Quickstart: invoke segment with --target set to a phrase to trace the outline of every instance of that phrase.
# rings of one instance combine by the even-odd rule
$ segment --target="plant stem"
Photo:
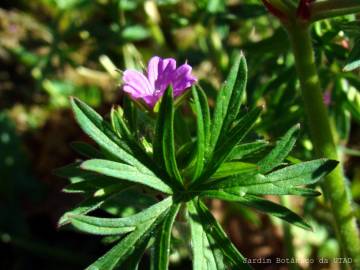
[[[358,0],[328,0],[326,1],[316,1],[312,3],[310,8],[311,20],[313,22],[318,20],[325,19],[333,17],[346,15],[360,12],[360,1]]]
[[[291,42],[297,71],[300,81],[305,110],[316,154],[319,158],[323,157],[331,159],[338,160],[337,151],[331,130],[327,109],[323,102],[322,94],[319,77],[316,66],[309,25],[295,20],[285,25]],[[339,165],[326,177],[322,184],[323,192],[330,202],[341,246],[345,254],[353,260],[353,269],[360,269],[360,245],[359,232],[356,224],[356,220],[352,206],[351,198],[346,186],[346,181],[343,174],[342,167]]]

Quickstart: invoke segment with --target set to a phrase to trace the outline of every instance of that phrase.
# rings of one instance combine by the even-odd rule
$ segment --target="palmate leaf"
[[[130,186],[127,184],[121,183],[115,178],[102,175],[89,171],[82,170],[80,166],[82,162],[76,162],[60,168],[59,168],[54,171],[54,174],[60,177],[70,178],[71,184],[67,186],[63,189],[63,192],[74,193],[81,193],[94,192],[99,189],[107,187],[112,185],[125,186],[123,185]]]
[[[88,198],[84,200],[71,210],[64,213],[60,218],[58,222],[58,227],[63,226],[69,223],[70,223],[69,215],[76,215],[85,214],[94,210],[100,207],[111,195],[105,195],[107,196],[95,197],[89,196]]]
[[[197,141],[195,162],[196,162],[193,178],[194,179],[201,175],[204,167],[205,161],[205,151],[208,147],[210,136],[210,113],[208,104],[207,99],[204,92],[200,89],[192,86],[192,92],[194,100],[196,112],[197,122]]]
[[[265,176],[257,173],[258,172],[249,171],[251,172],[244,173],[237,175],[225,178],[219,179],[210,179],[210,180],[193,187],[192,188],[193,191],[199,191],[199,192],[208,190],[219,189],[229,188],[241,186],[238,183],[241,181],[245,181],[248,179],[259,178],[264,180]]]
[[[208,192],[201,194],[204,196],[234,202],[238,202],[246,206],[254,208],[258,210],[274,216],[284,220],[291,224],[302,228],[307,230],[311,230],[311,226],[306,223],[302,218],[282,205],[277,204],[259,197],[251,195],[243,195],[245,196],[235,195],[225,191],[211,191],[213,192]]]
[[[107,202],[100,207],[108,213],[117,217],[127,217],[133,215],[142,211],[158,203],[158,199],[157,199],[151,194],[144,193],[143,187],[135,186],[129,189],[125,192],[120,194],[106,201]]]
[[[233,122],[236,118],[240,108],[243,93],[246,85],[247,75],[247,71],[246,62],[244,57],[242,53],[237,55],[226,81],[220,91],[217,97],[216,104],[214,111],[213,120],[211,130],[211,139],[207,154],[208,156],[212,153],[221,137],[225,135]]]
[[[72,225],[76,228],[81,231],[89,234],[102,235],[118,235],[125,234],[129,232],[133,231],[137,228],[134,226],[112,227],[99,226],[95,226],[87,223],[81,220],[78,220],[76,217],[70,216],[71,222]]]
[[[230,265],[235,267],[239,269],[252,269],[246,262],[245,258],[242,256],[233,244],[229,239],[226,234],[223,230],[221,226],[212,215],[201,200],[196,201],[198,202],[194,202],[195,207],[196,207],[199,218],[205,232],[209,235],[214,239],[218,249],[222,250],[222,253]]]
[[[231,153],[233,147],[241,141],[251,129],[255,122],[259,116],[262,108],[256,108],[241,118],[237,124],[233,128],[229,133],[229,134],[215,150],[214,152],[214,156],[206,168],[203,174],[196,182],[202,183],[205,180],[209,179],[210,176],[214,174],[221,165],[227,158]]]
[[[173,90],[170,85],[165,92],[162,98],[160,106],[159,113],[156,125],[156,132],[153,145],[154,151],[154,156],[157,163],[162,165],[170,177],[171,184],[178,189],[183,189],[182,182],[182,178],[178,169],[176,159],[175,153],[174,128],[174,113],[173,94]]]
[[[62,192],[67,193],[88,193],[93,192],[102,187],[99,187],[96,183],[89,181],[90,182],[84,181],[79,182],[73,183],[68,185],[62,189]]]
[[[218,179],[228,177],[233,175],[237,175],[251,172],[255,172],[258,171],[258,167],[256,164],[244,162],[234,161],[230,162],[224,162],[212,176],[211,178],[214,179]]]
[[[275,171],[267,175],[255,174],[254,177],[249,177],[246,179],[243,174],[217,183],[214,187],[228,187],[236,185],[237,186],[248,186],[261,185],[271,183],[275,184],[279,186],[295,186],[313,184],[326,175],[336,167],[338,163],[337,161],[324,159],[311,160],[313,161],[304,162],[289,166]]]
[[[94,234],[105,235],[119,234],[127,232],[132,231],[140,224],[145,223],[150,220],[156,218],[166,211],[171,206],[172,202],[172,197],[168,197],[160,202],[134,215],[128,217],[122,218],[101,218],[90,216],[80,215],[68,214],[68,219],[69,217],[71,223],[77,228],[88,233]]]
[[[181,118],[181,110],[176,111],[176,133],[174,129],[176,104],[171,86],[166,90],[156,108],[157,117],[155,128],[148,130],[151,115],[137,117],[133,104],[126,100],[124,110],[119,107],[113,108],[110,115],[111,125],[87,105],[76,99],[72,99],[72,106],[77,120],[83,129],[100,147],[101,152],[84,143],[77,143],[73,146],[83,156],[91,159],[59,169],[56,174],[70,178],[73,183],[64,190],[70,192],[80,192],[87,196],[85,200],[73,210],[66,213],[60,220],[59,225],[70,223],[76,228],[83,232],[111,237],[113,242],[120,240],[105,254],[87,268],[92,270],[137,269],[141,258],[146,249],[154,244],[151,265],[155,269],[168,270],[173,226],[178,213],[183,206],[187,206],[185,218],[190,223],[194,270],[222,269],[251,269],[203,202],[202,198],[215,198],[241,204],[280,218],[292,224],[307,229],[311,228],[301,217],[284,207],[260,197],[262,195],[292,195],[313,196],[320,195],[317,191],[303,186],[316,183],[336,166],[338,162],[324,159],[315,160],[288,166],[284,161],[294,146],[299,132],[299,126],[292,127],[276,144],[272,149],[267,142],[261,141],[240,144],[255,124],[261,112],[261,108],[256,108],[248,113],[239,112],[247,78],[247,68],[244,56],[240,53],[236,57],[227,80],[218,95],[212,119],[206,95],[200,87],[193,87],[191,91],[193,97],[190,106],[196,116],[196,127],[186,128],[186,134],[177,136],[176,140],[181,146],[176,148],[174,135],[181,132],[189,122]],[[89,213],[98,208],[114,216],[110,218],[90,216]],[[141,130],[146,130],[146,135],[154,134],[152,146],[143,136]]]
[[[265,184],[261,184],[249,186],[235,186],[231,187],[223,188],[223,190],[236,194],[241,195],[247,194],[258,195],[295,195],[309,197],[314,197],[322,194],[313,189],[293,187],[294,186],[278,186],[273,183],[267,183]]]
[[[142,184],[165,193],[172,194],[172,188],[165,183],[155,175],[149,172],[145,173],[140,172],[138,169],[132,166],[117,162],[105,160],[97,159],[93,159],[84,162],[81,164],[81,168],[91,171],[99,173],[103,175],[112,177],[124,180]]]
[[[94,210],[99,208],[108,200],[116,196],[120,193],[127,190],[127,188],[128,188],[132,187],[129,185],[120,185],[117,190],[114,190],[114,189],[109,192],[102,192],[97,195],[92,193],[84,200],[71,210],[66,212],[62,216],[59,220],[58,225],[59,227],[68,224],[70,221],[69,216],[74,215],[84,215]]]
[[[320,195],[317,191],[304,188],[297,188],[300,186],[314,184],[331,171],[337,166],[338,162],[336,161],[324,159],[318,159],[289,166],[266,175],[261,174],[254,172],[243,173],[235,176],[219,180],[215,180],[199,187],[200,190],[217,190],[221,189],[229,192],[235,194],[242,196],[246,194],[261,195],[291,195],[314,196]]]
[[[146,249],[150,244],[151,246],[151,239],[152,241],[151,237],[150,239],[146,241],[146,239],[137,245],[133,251],[131,252],[131,256],[127,256],[129,257],[122,263],[122,269],[131,270],[139,270],[139,264]]]
[[[117,137],[111,129],[110,125],[98,114],[91,108],[87,105],[76,98],[71,99],[72,108],[74,112],[77,121],[85,133],[88,135],[103,148],[105,149],[115,157],[127,163],[136,167],[142,172],[149,172],[149,169],[145,166],[137,159],[132,155],[128,145],[127,145]]]
[[[154,268],[160,270],[167,270],[168,268],[169,262],[171,235],[173,224],[180,208],[181,204],[173,204],[165,217],[163,224],[161,224],[159,229],[157,238],[155,242],[155,247]]]
[[[138,225],[134,231],[129,234],[117,244],[109,251],[88,267],[86,270],[110,270],[115,269],[125,262],[126,260],[136,249],[138,247],[146,248],[144,242],[148,242],[151,236],[153,231],[157,226],[164,218],[164,213],[160,216]]]
[[[111,123],[113,130],[117,133],[119,137],[124,137],[128,139],[133,137],[129,128],[123,117],[124,112],[123,111],[121,107],[112,107],[110,114]]]
[[[223,138],[221,144],[216,147],[214,153],[214,158],[218,164],[223,162],[230,154],[235,145],[239,143],[247,134],[251,129],[260,115],[262,108],[255,108],[240,119],[233,128],[229,131],[227,136]]]
[[[287,157],[294,146],[296,142],[299,133],[300,125],[296,125],[290,129],[276,144],[274,148],[270,153],[257,163],[260,169],[260,173],[265,173],[270,171],[281,164],[286,157]]]
[[[339,161],[325,159],[319,159],[300,163],[283,168],[266,175],[266,182],[275,182],[279,186],[291,186],[306,185],[315,183],[334,169],[338,165]]]
[[[113,107],[110,114],[111,124],[114,131],[123,141],[125,141],[128,146],[131,150],[134,156],[136,156],[138,160],[140,160],[146,167],[151,168],[155,172],[159,172],[159,169],[156,163],[152,159],[141,145],[141,144],[137,143],[135,134],[132,133],[125,119],[124,118],[124,114],[123,110],[119,107]]]
[[[190,224],[191,233],[191,237],[193,257],[193,269],[205,270],[210,269],[218,270],[225,269],[224,260],[223,255],[221,251],[214,243],[214,239],[210,235],[205,232],[202,225],[197,211],[193,201],[189,201],[187,204],[189,215],[188,219]]]
[[[81,215],[77,215],[73,214],[69,216],[71,220],[75,220],[79,222],[93,226],[109,228],[125,227],[130,226],[136,226],[149,220],[155,218],[163,213],[173,204],[173,200],[171,196],[167,198],[134,215],[128,217],[120,218],[102,218],[90,216]]]
[[[242,159],[247,156],[252,154],[263,150],[269,146],[269,143],[265,141],[256,141],[258,142],[240,144],[235,146],[231,152],[231,153],[227,159],[230,160],[238,160]]]

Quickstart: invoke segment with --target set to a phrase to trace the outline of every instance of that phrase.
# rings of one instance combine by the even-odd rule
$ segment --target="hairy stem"
[[[292,47],[295,58],[296,67],[300,82],[305,109],[313,143],[317,156],[331,159],[338,160],[337,150],[334,141],[330,125],[327,109],[323,102],[322,93],[318,74],[315,62],[314,52],[309,29],[309,25],[297,21],[293,21],[285,25],[292,44]],[[340,164],[326,177],[322,185],[323,192],[330,202],[341,246],[345,254],[353,259],[353,269],[360,269],[360,245],[359,232],[357,227],[356,220],[352,206],[352,201],[346,186],[346,182]]]
[[[311,17],[311,21],[315,21],[323,19],[325,19],[333,17],[346,15],[354,13],[360,12],[360,1],[358,0],[327,0],[325,1],[316,1],[311,4],[310,11]]]

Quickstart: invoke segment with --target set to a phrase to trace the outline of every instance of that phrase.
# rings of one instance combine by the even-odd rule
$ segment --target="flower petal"
[[[149,95],[147,96],[143,96],[142,98],[147,105],[151,108],[153,108],[158,101],[161,96]]]
[[[148,79],[153,88],[155,88],[155,82],[158,78],[159,70],[159,62],[164,60],[157,56],[154,56],[149,60],[147,72]]]
[[[123,90],[131,95],[132,98],[137,99],[142,99],[149,107],[153,108],[155,105],[163,95],[166,89],[170,85],[172,85],[174,90],[174,97],[181,95],[184,91],[196,82],[197,80],[191,73],[192,69],[190,65],[185,64],[176,69],[176,60],[172,58],[167,58],[163,59],[157,56],[154,56],[149,60],[147,74],[145,75],[140,72],[133,70],[125,70],[123,77]]]
[[[158,64],[158,77],[154,85],[155,89],[159,92],[158,94],[162,95],[171,82],[172,81],[172,77],[176,69],[176,63],[175,59],[169,58],[165,58],[167,59],[160,59],[159,63]]]
[[[151,85],[148,79],[140,72],[133,70],[126,70],[123,75],[123,82],[124,80],[123,90],[128,93],[132,96],[136,98],[148,95],[152,95],[155,91],[155,90]]]
[[[186,89],[193,85],[197,80],[198,79],[191,74],[192,68],[191,66],[187,64],[183,64],[178,68],[176,70],[173,74],[172,79],[172,83],[174,90],[174,96],[177,96],[181,94]]]

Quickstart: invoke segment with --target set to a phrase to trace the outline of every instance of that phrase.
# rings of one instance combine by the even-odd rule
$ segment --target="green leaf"
[[[202,180],[207,180],[211,175],[215,173],[220,166],[227,158],[230,154],[235,145],[239,143],[246,135],[250,130],[254,124],[261,112],[261,108],[256,108],[244,116],[240,120],[236,125],[230,132],[228,136],[224,138],[220,145],[216,149],[212,159],[206,169],[204,173],[197,182],[202,182]]]
[[[99,189],[99,186],[95,185],[94,183],[85,181],[80,181],[82,182],[77,182],[67,185],[64,189],[63,187],[62,192],[69,193],[86,193],[93,192],[98,189]]]
[[[156,227],[163,219],[163,217],[158,217],[150,220],[137,226],[136,230],[129,234],[117,244],[109,251],[88,267],[87,266],[86,270],[110,270],[118,268],[130,255],[135,251],[137,247],[145,247],[144,242],[148,241],[153,231]]]
[[[178,212],[180,208],[181,204],[174,204],[170,209],[164,219],[164,223],[160,227],[156,241],[155,246],[155,261],[154,263],[155,269],[164,270],[168,270],[169,260],[170,251],[171,237],[172,227]]]
[[[354,46],[354,47],[351,52],[347,63],[345,67],[342,69],[345,71],[351,71],[356,69],[360,67],[360,39],[359,39],[355,41]]]
[[[149,172],[145,173],[140,172],[137,168],[121,163],[112,161],[97,159],[94,159],[83,162],[81,165],[82,169],[88,170],[112,177],[124,180],[142,184],[165,193],[172,194],[172,188],[165,183],[155,175]]]
[[[212,179],[218,179],[223,178],[234,175],[252,172],[254,172],[258,170],[258,166],[256,164],[243,162],[224,162],[212,176]]]
[[[138,104],[133,102],[135,101],[128,96],[126,94],[123,98],[123,104],[124,118],[127,120],[128,124],[130,130],[135,131],[136,131],[136,128],[138,125],[139,116],[138,115],[140,112],[135,105],[137,105]]]
[[[320,165],[314,169],[313,173],[306,172],[306,170],[303,170],[304,175],[298,174],[293,176],[293,180],[285,177],[283,181],[279,180],[282,178],[275,178],[276,175],[269,179],[264,175],[252,172],[244,173],[223,179],[210,181],[198,186],[193,191],[195,192],[219,190],[223,190],[237,195],[244,196],[245,194],[264,195],[288,195],[311,196],[317,196],[321,194],[318,191],[311,189],[295,187],[296,186],[315,183],[317,181],[323,176],[327,174],[336,164],[336,162],[327,164]],[[322,165],[323,167],[319,169]]]
[[[70,221],[69,216],[79,215],[83,215],[101,207],[106,201],[116,196],[130,187],[129,185],[123,185],[123,189],[119,191],[120,190],[112,190],[112,192],[102,192],[99,194],[93,195],[95,194],[93,194],[80,203],[73,209],[64,213],[58,222],[58,227],[68,224]]]
[[[222,179],[212,179],[209,181],[207,181],[197,187],[196,190],[218,189],[237,187],[245,188],[245,184],[243,183],[247,183],[250,187],[252,182],[253,183],[257,184],[266,179],[264,175],[256,173],[257,172],[245,172],[247,173],[242,173],[237,175]]]
[[[101,218],[92,216],[69,214],[68,217],[72,221],[74,220],[93,227],[102,227],[110,229],[115,229],[121,227],[128,227],[137,226],[148,221],[158,217],[168,209],[172,205],[173,201],[171,196],[167,198],[134,215],[128,217],[120,218]]]
[[[176,110],[176,106],[175,105],[174,122],[174,134],[176,134],[176,140],[177,144],[182,145],[187,143],[191,141],[192,139],[191,133],[190,130],[191,126],[188,124],[188,120],[183,114],[182,110]],[[177,154],[176,157],[178,158]],[[178,148],[177,151],[179,151]],[[189,92],[191,91],[186,91]]]
[[[313,189],[306,188],[288,187],[280,187],[275,184],[270,183],[259,186],[251,186],[249,189],[248,187],[246,192],[247,194],[260,195],[292,195],[308,197],[315,197],[320,195],[322,194],[318,191]]]
[[[151,238],[149,238],[149,240],[142,241],[140,244],[138,244],[134,250],[128,258],[124,261],[122,265],[122,269],[131,270],[139,270],[139,264],[141,260],[143,255],[145,252],[146,248],[152,244],[151,242]]]
[[[216,242],[217,247],[222,250],[223,254],[230,263],[233,266],[239,269],[252,269],[246,262],[245,258],[241,255],[237,249],[229,239],[226,234],[223,230],[221,226],[202,202],[199,200],[195,205],[197,209],[201,223],[206,233],[212,237]]]
[[[182,169],[188,167],[186,166],[190,166],[192,159],[194,155],[194,149],[196,149],[196,141],[190,141],[180,146],[177,151],[176,155],[178,163],[181,167],[180,168]]]
[[[239,111],[241,103],[243,93],[246,85],[247,75],[247,71],[246,62],[244,57],[242,53],[237,55],[233,65],[226,80],[219,93],[217,97],[216,104],[214,111],[213,122],[211,132],[210,153],[211,153],[222,136],[226,135],[226,134],[232,123],[235,119]]]
[[[228,160],[239,160],[244,158],[244,157],[260,151],[264,149],[269,146],[269,143],[265,141],[257,141],[257,142],[241,144],[240,145],[236,145],[228,158]]]
[[[142,172],[149,172],[149,169],[142,164],[141,162],[131,155],[131,151],[127,145],[123,142],[116,136],[111,129],[110,125],[98,114],[91,108],[76,98],[71,99],[72,108],[76,117],[77,121],[85,133],[88,135],[103,148],[114,156],[127,163],[136,167]]]
[[[77,219],[77,217],[70,216],[71,222],[72,225],[76,228],[81,231],[89,234],[102,235],[118,235],[125,234],[129,232],[133,231],[137,228],[135,226],[131,226],[115,227],[117,228],[111,227],[99,226],[95,226],[91,224],[87,223],[82,220]]]
[[[241,52],[239,56],[236,56],[235,63],[238,67],[235,84],[233,88],[231,97],[228,108],[226,117],[223,125],[222,132],[225,133],[227,129],[230,129],[232,124],[236,119],[239,113],[242,100],[246,88],[247,80],[247,65],[246,60],[242,52]]]
[[[294,146],[296,142],[300,127],[300,125],[296,125],[290,129],[276,144],[274,148],[270,153],[257,163],[260,169],[260,173],[265,173],[270,171],[281,164],[286,157],[287,157]]]
[[[296,188],[297,186],[313,184],[329,173],[331,171],[337,166],[338,162],[336,161],[323,159],[316,160],[300,163],[275,171],[267,175],[264,175],[253,172],[244,173],[221,180],[214,180],[198,187],[198,190],[212,190],[223,189],[234,194],[240,195],[242,196],[246,194],[265,195],[290,195],[313,196],[319,195],[319,193],[315,190],[303,188]]]
[[[111,120],[112,127],[114,131],[119,137],[123,139],[131,150],[134,156],[143,164],[148,168],[151,168],[154,172],[158,170],[158,166],[153,162],[152,158],[148,155],[143,147],[138,144],[136,136],[135,137],[136,132],[132,132],[129,127],[123,116],[124,116],[124,112],[121,107],[117,106],[112,108],[110,116]]]
[[[266,175],[266,179],[265,182],[276,182],[276,185],[281,186],[291,186],[306,185],[316,183],[320,179],[325,176],[330,172],[337,166],[339,162],[334,160],[323,159],[311,160],[313,161],[304,162],[289,166]]]
[[[244,186],[263,185],[268,183],[272,183],[277,185],[286,187],[304,185],[312,184],[318,181],[322,177],[326,175],[337,166],[338,162],[333,160],[323,159],[319,159],[300,163],[294,165],[288,166],[282,169],[277,170],[265,176],[259,174],[252,177],[235,176],[233,181],[228,180],[223,182],[236,182],[236,186]]]
[[[216,246],[214,239],[204,231],[203,225],[201,223],[200,219],[193,201],[189,201],[187,205],[189,214],[189,220],[191,231],[191,238],[193,257],[193,269],[205,270],[210,269],[219,270],[226,269],[223,261],[223,256],[220,250]]]
[[[299,188],[291,186],[279,186],[274,183],[270,183],[258,184],[246,186],[236,186],[236,182],[229,182],[231,183],[223,182],[225,183],[216,184],[208,188],[210,190],[214,190],[221,189],[227,192],[238,195],[243,196],[246,194],[259,195],[294,195],[312,197],[317,196],[322,194],[317,191],[312,189],[303,188]]]
[[[154,143],[154,156],[159,164],[163,164],[163,166],[166,170],[168,174],[171,178],[173,186],[179,189],[183,189],[182,184],[182,178],[178,169],[176,159],[175,153],[174,130],[174,114],[173,95],[173,91],[171,86],[169,86],[163,95],[156,125],[156,133]]]
[[[206,97],[194,86],[192,88],[192,92],[195,105],[197,121],[197,141],[195,162],[196,162],[193,179],[196,179],[202,172],[204,165],[205,158],[206,140],[207,132],[209,132],[209,109],[207,103]],[[198,91],[199,91],[202,101],[200,101]],[[205,110],[207,106],[207,111]],[[205,102],[204,100],[205,97]]]
[[[206,194],[206,197],[215,198],[228,201],[238,202],[246,206],[254,208],[258,210],[274,216],[284,220],[291,224],[302,228],[308,230],[312,230],[310,225],[309,225],[299,216],[290,210],[283,206],[253,195],[248,195],[240,196],[232,194],[227,192],[221,191],[214,191],[214,192]]]
[[[209,149],[209,147],[211,136],[210,130],[211,126],[211,121],[210,110],[207,97],[206,94],[203,89],[199,86],[195,88],[198,92],[199,101],[201,108],[203,119],[204,132],[205,136],[205,162],[209,158],[207,154],[207,150],[206,149]]]
[[[102,209],[112,215],[119,217],[127,217],[135,214],[142,211],[147,208],[159,202],[153,195],[154,194],[149,194],[144,192],[142,187],[137,186],[133,186],[132,188],[107,201],[106,203],[101,206]]]
[[[125,120],[123,117],[124,113],[121,107],[117,106],[116,109],[114,106],[111,110],[110,116],[111,122],[112,127],[115,133],[118,134],[119,137],[131,138],[132,136],[131,132],[125,121]]]

